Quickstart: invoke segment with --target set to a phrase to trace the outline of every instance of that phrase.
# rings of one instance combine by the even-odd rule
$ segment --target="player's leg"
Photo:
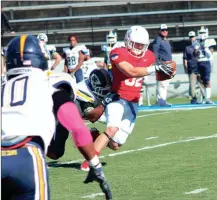
[[[35,200],[42,199],[46,200],[50,199],[48,177],[48,173],[43,152],[39,147],[33,146],[29,144],[30,146],[23,147],[15,150],[3,150],[2,153],[2,186],[4,190],[3,197],[2,199],[6,199],[27,200]],[[7,195],[10,194],[10,197]]]
[[[207,62],[202,62],[203,64],[203,78],[202,78],[204,85],[205,89],[204,87],[206,101],[204,102],[207,104],[213,104],[213,102],[211,100],[211,86],[210,82],[211,70],[211,65],[210,61],[205,61]]]
[[[11,184],[13,179],[13,174],[12,168],[15,162],[17,154],[17,150],[9,150],[11,151],[2,150],[1,153],[1,199],[3,200],[7,200],[12,199],[12,198],[14,194],[14,185]]]
[[[169,104],[166,102],[167,96],[167,92],[170,80],[165,80],[163,81],[157,81],[157,89],[156,87],[157,91],[156,89],[157,104],[160,106],[171,106],[171,104]]]
[[[136,115],[137,115],[138,111],[137,105],[133,104],[132,104],[136,113],[135,115],[133,115],[131,109],[129,109],[129,107],[125,110],[123,118],[119,129],[112,138],[109,143],[109,147],[114,150],[118,150],[122,145],[124,145],[127,140],[127,139],[132,132],[133,131],[136,119]]]
[[[197,103],[196,93],[196,89],[197,75],[196,74],[192,72],[190,75],[190,81],[189,79],[190,87],[191,98],[192,96],[191,100],[191,104],[197,104],[198,102]]]
[[[107,105],[105,113],[106,124],[109,125],[107,124],[111,122],[114,124],[113,121],[118,124],[117,127],[120,124],[123,116],[124,110],[124,104],[123,106],[121,102],[124,100],[118,100],[120,101],[113,102]],[[115,127],[110,127],[105,129],[106,134],[104,133],[102,133],[97,137],[95,142],[94,143],[94,144],[96,151],[97,154],[100,154],[101,150],[105,148],[108,145],[109,141],[108,136],[111,137],[113,137],[116,131],[117,133],[118,129],[118,128],[113,125]],[[85,171],[89,171],[89,165],[87,161],[84,161],[81,165],[81,170]],[[106,135],[107,134],[109,135]]]
[[[56,160],[63,156],[65,151],[65,144],[67,140],[69,133],[67,129],[63,127],[59,122],[56,127],[56,132],[52,139],[50,144],[48,148],[47,156],[52,159]]]
[[[42,199],[49,200],[50,198],[50,192],[48,176],[48,170],[47,165],[45,160],[45,156],[43,150],[36,144],[35,146],[31,146],[33,145],[31,144],[27,146],[28,152],[32,161],[30,162],[29,163],[29,170],[32,175],[26,175],[26,179],[29,180],[29,187],[30,187],[34,189],[34,198],[37,199]],[[24,199],[28,199],[28,200],[32,199],[33,195],[26,194],[26,195],[20,197],[19,200]],[[22,183],[25,184],[25,182]]]
[[[205,94],[203,82],[201,79],[201,77],[199,73],[197,73],[197,83],[200,89],[201,97],[201,103],[204,99],[205,101]]]
[[[120,100],[111,103],[107,105],[105,112],[106,118],[106,129],[104,133],[99,136],[96,140],[94,144],[97,152],[101,152],[108,144],[109,142],[115,134],[119,129],[125,110],[125,108],[128,106],[125,100],[120,99]]]
[[[191,74],[188,74],[189,82],[189,99],[192,100],[192,96],[191,91],[192,93],[191,88]]]

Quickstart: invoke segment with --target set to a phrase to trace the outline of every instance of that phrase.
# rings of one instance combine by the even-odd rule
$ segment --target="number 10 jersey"
[[[53,102],[52,95],[59,89],[57,89],[60,84],[67,84],[71,89],[74,93],[73,85],[75,84],[73,79],[67,74],[63,74],[63,73],[47,75],[47,73],[39,70],[36,72],[20,75],[9,80],[6,84],[2,86],[1,102],[2,110],[2,146],[9,146],[14,145],[20,142],[29,136],[39,136],[43,139],[46,153],[47,148],[55,132],[55,127],[56,123],[55,118],[53,111]]]

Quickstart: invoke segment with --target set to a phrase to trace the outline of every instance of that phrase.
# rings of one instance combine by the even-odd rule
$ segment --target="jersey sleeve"
[[[147,51],[145,55],[146,65],[148,67],[155,63],[156,61],[155,55],[152,51],[148,50]]]
[[[83,52],[87,52],[88,49],[87,48],[84,44],[80,44],[82,45],[77,46],[79,52],[80,50],[83,54]]]
[[[122,52],[122,48],[116,48],[112,50],[110,54],[110,59],[112,64],[117,64],[123,61],[126,61],[125,55],[123,51]]]

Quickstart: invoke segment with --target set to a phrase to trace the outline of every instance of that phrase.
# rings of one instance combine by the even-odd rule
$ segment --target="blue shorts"
[[[2,150],[1,154],[2,164],[1,176],[2,186],[2,200],[16,199],[17,200],[28,200],[41,199],[50,200],[50,194],[48,178],[48,171],[43,151],[37,143],[30,142],[20,148],[12,150]]]
[[[210,61],[204,61],[202,62],[198,62],[198,67],[199,73],[201,77],[201,79],[203,82],[203,84],[208,84],[210,81],[211,69],[211,65]]]

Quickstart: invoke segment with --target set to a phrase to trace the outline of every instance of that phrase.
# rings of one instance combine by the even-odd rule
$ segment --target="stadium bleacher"
[[[152,40],[158,33],[159,25],[162,23],[167,23],[169,28],[169,38],[174,42],[174,50],[180,51],[175,44],[181,41],[187,40],[187,33],[191,30],[197,31],[201,25],[206,25],[209,29],[209,33],[212,38],[217,38],[217,32],[216,28],[217,22],[217,15],[215,14],[217,10],[217,2],[176,1],[176,3],[168,1],[166,2],[149,1],[123,2],[73,2],[65,1],[61,5],[59,2],[47,3],[49,1],[42,1],[38,6],[36,2],[28,3],[13,1],[11,3],[3,1],[4,10],[11,20],[9,20],[17,35],[28,33],[36,35],[41,32],[47,33],[49,37],[49,43],[54,44],[58,47],[62,47],[67,45],[67,37],[69,34],[74,33],[80,36],[81,42],[91,46],[98,46],[105,43],[105,34],[108,30],[116,28],[118,32],[119,40],[124,37],[125,32],[129,26],[137,24],[142,25],[148,29]],[[9,34],[4,34],[4,44],[7,44],[9,40],[14,37]]]

